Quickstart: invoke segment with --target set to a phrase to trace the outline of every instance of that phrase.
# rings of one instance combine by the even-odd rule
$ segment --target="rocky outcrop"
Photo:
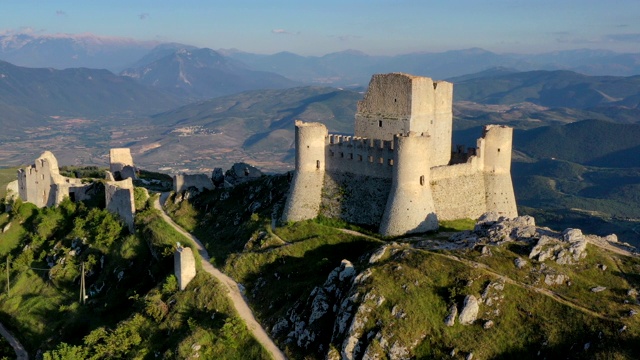
[[[549,259],[561,264],[574,264],[578,262],[586,256],[586,250],[587,242],[580,229],[567,229],[561,233],[561,237],[554,237],[546,235],[542,235],[530,252],[529,258],[537,260],[541,262]]]
[[[459,322],[464,325],[469,325],[473,323],[477,318],[479,310],[479,303],[476,297],[472,295],[467,295],[464,300],[464,304],[459,316]]]

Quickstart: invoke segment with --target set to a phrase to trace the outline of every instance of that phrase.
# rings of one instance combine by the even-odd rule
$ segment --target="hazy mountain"
[[[586,109],[604,114],[620,122],[634,122],[640,120],[640,76],[625,77],[603,76],[589,76],[569,71],[533,71],[516,73],[501,73],[478,76],[467,76],[467,80],[463,80],[455,83],[454,97],[456,101],[464,100],[487,104],[511,104],[528,102],[547,107],[558,107],[582,109]]]
[[[0,34],[0,59],[20,66],[31,67],[50,67],[58,69],[84,67],[91,68],[106,69],[116,72],[121,70],[149,52],[159,42],[147,41],[140,41],[128,38],[99,36],[91,34],[44,34],[11,32],[11,33]]]
[[[41,125],[43,120],[55,116],[101,116],[147,114],[172,108],[181,105],[181,102],[142,85],[129,78],[115,75],[109,71],[82,68],[59,70],[48,68],[27,68],[0,61],[0,111],[3,115],[0,119],[3,130],[22,128],[26,126]]]
[[[205,48],[199,49],[180,48],[176,51],[170,47],[157,48],[145,57],[150,63],[125,70],[121,74],[135,79],[141,83],[177,96],[191,98],[210,98],[254,89],[283,88],[299,85],[297,83],[274,73],[252,70],[240,61],[225,56],[213,50]]]

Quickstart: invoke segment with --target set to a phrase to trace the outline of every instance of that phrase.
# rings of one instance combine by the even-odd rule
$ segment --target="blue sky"
[[[418,0],[333,0],[315,1],[243,0],[213,1],[195,0],[173,1],[156,0],[62,1],[0,0],[0,32],[18,31],[22,29],[44,34],[65,33],[91,33],[99,35],[128,37],[140,40],[172,41],[216,49],[231,48],[260,53],[289,51],[304,55],[322,55],[330,52],[353,49],[376,55],[389,55],[419,51],[437,52],[447,50],[479,47],[496,52],[532,53],[583,48],[606,49],[621,52],[640,52],[640,0],[456,0],[440,1]]]

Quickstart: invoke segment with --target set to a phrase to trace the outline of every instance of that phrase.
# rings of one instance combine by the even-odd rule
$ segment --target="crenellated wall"
[[[388,141],[376,139],[368,139],[356,137],[337,135],[329,135],[325,140],[326,151],[325,154],[327,171],[336,172],[343,172],[347,171],[354,174],[361,175],[384,178],[391,178],[394,156],[393,141]]]

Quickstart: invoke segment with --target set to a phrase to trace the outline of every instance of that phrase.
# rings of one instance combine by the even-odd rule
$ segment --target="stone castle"
[[[381,235],[392,236],[438,229],[438,220],[450,220],[462,218],[476,218],[489,211],[508,217],[518,216],[510,172],[512,144],[512,128],[494,125],[485,126],[482,137],[477,141],[477,147],[452,153],[452,107],[453,87],[452,83],[399,73],[373,75],[363,100],[359,102],[355,119],[355,135],[351,136],[329,134],[324,124],[296,121],[295,142],[296,149],[295,170],[283,215],[283,221],[297,221],[314,218],[319,215],[341,218],[352,223],[377,226]]]

